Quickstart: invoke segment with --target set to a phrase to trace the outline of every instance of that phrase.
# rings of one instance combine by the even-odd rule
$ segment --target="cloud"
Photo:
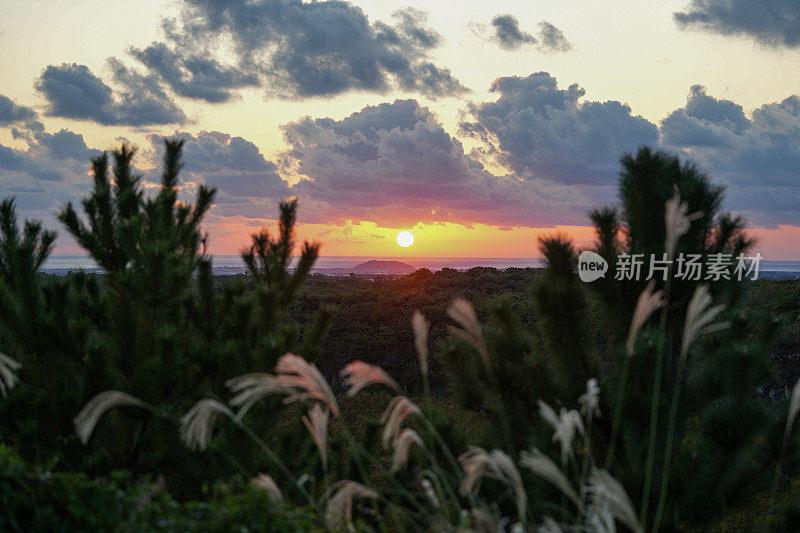
[[[800,184],[796,172],[800,165],[800,99],[796,94],[779,102],[765,104],[753,111],[750,117],[746,116],[742,107],[729,100],[715,98],[709,95],[704,87],[697,85],[691,88],[685,106],[674,111],[661,122],[662,143],[665,147],[683,153],[715,178],[729,185],[728,203],[731,208],[745,212],[752,221],[759,224],[796,223],[800,204]]]
[[[184,0],[179,18],[164,20],[165,41],[154,43],[144,49],[131,49],[131,54],[168,83],[180,95],[212,102],[223,102],[233,97],[237,89],[260,84],[270,96],[286,99],[332,96],[351,91],[366,91],[384,93],[392,89],[415,91],[433,98],[461,94],[467,90],[448,69],[435,65],[428,54],[442,43],[440,35],[428,27],[424,13],[409,8],[393,12],[391,23],[371,22],[360,8],[346,1],[259,0],[251,2],[209,2],[198,0]]]
[[[188,50],[181,52],[163,42],[155,42],[143,49],[131,48],[128,52],[152,72],[158,75],[179,95],[212,103],[227,102],[236,96],[235,90],[259,85],[259,77],[254,73],[241,72],[237,68],[225,65],[203,53],[193,53]]]
[[[186,122],[186,116],[168,96],[157,79],[136,72],[115,59],[109,59],[108,66],[118,91],[113,89],[84,65],[73,64],[49,65],[35,82],[36,89],[46,97],[48,104],[47,115],[94,122],[104,125],[122,125],[139,127],[149,125],[181,123]]]
[[[552,24],[546,21],[542,21],[538,24],[539,30],[539,36],[541,43],[538,48],[545,52],[565,52],[572,49],[572,45],[561,30]]]
[[[82,162],[88,165],[89,160],[102,154],[100,150],[88,148],[82,135],[66,129],[62,129],[55,133],[48,133],[44,131],[33,133],[34,142],[30,143],[29,151],[36,155],[42,155],[57,161],[61,161],[70,160]]]
[[[685,11],[674,13],[674,18],[681,29],[696,29],[725,35],[744,36],[771,47],[800,47],[800,4],[795,0],[692,0]]]
[[[62,181],[83,175],[89,167],[89,159],[102,153],[98,150],[88,148],[82,135],[63,129],[55,133],[48,133],[39,128],[39,123],[34,123],[32,128],[13,129],[14,138],[24,140],[28,146],[26,150],[22,150],[0,145],[0,180],[8,187],[15,189],[21,186],[23,190],[29,185],[39,180],[54,181]]]
[[[619,156],[644,144],[658,143],[658,131],[656,125],[641,117],[632,115],[630,107],[618,101],[580,101],[586,92],[575,83],[566,89],[559,89],[556,79],[544,71],[524,77],[501,77],[492,84],[491,91],[501,95],[495,102],[470,104],[467,114],[460,125],[461,133],[484,142],[483,157],[495,159],[523,179],[541,179],[564,185],[585,184],[606,185],[616,183]]]
[[[477,223],[515,225],[547,224],[547,218],[560,212],[561,218],[576,221],[585,217],[584,195],[548,184],[534,188],[513,176],[492,174],[476,159],[465,153],[460,141],[447,133],[431,111],[411,98],[367,107],[341,120],[309,117],[283,126],[285,139],[290,147],[280,158],[280,168],[304,179],[291,189],[297,196],[318,203],[313,212],[322,220],[368,220],[390,225],[420,221],[433,222],[444,221],[467,224]]]
[[[229,216],[237,214],[259,218],[271,217],[276,202],[291,196],[290,189],[278,173],[274,162],[266,160],[255,144],[243,138],[220,132],[199,132],[196,136],[182,131],[168,137],[184,140],[183,158],[184,164],[183,170],[185,179],[192,183],[203,183],[218,188],[215,213],[222,216]],[[153,152],[161,153],[165,137],[153,133],[149,138]]]
[[[0,126],[7,126],[14,123],[29,121],[36,118],[36,114],[34,110],[28,107],[20,105],[4,95],[0,94]]]
[[[538,23],[538,34],[534,35],[521,29],[517,18],[510,14],[498,14],[490,21],[491,31],[488,39],[496,43],[504,50],[515,51],[527,46],[534,46],[543,53],[567,52],[573,47],[561,30],[546,20]],[[488,30],[485,25],[472,23],[470,26],[475,34],[480,37],[484,37]]]
[[[537,43],[537,39],[529,33],[525,32],[520,29],[518,19],[510,14],[496,15],[491,22],[494,33],[494,38],[501,48],[505,50],[515,50],[524,45]]]
[[[46,132],[40,123],[35,122],[14,130],[16,140],[25,142],[28,146],[23,149],[0,145],[0,197],[15,197],[21,217],[41,219],[49,229],[58,229],[60,225],[55,217],[56,211],[68,201],[77,201],[88,193],[91,180],[87,175],[90,165],[89,159],[101,152],[87,147],[82,135],[65,129],[52,133]],[[71,245],[71,241],[61,239],[60,243]]]

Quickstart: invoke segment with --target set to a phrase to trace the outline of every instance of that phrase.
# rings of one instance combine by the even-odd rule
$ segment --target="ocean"
[[[535,268],[543,266],[542,260],[538,258],[441,258],[437,257],[425,258],[337,256],[322,256],[318,260],[313,271],[319,273],[343,274],[356,265],[374,259],[400,261],[418,269],[427,268],[434,271],[449,268],[464,270],[479,266],[503,269],[514,267],[519,268],[531,267]],[[82,269],[95,272],[100,270],[90,257],[82,255],[52,254],[42,268],[43,272],[54,274],[65,274],[70,271]],[[761,260],[759,277],[771,279],[800,278],[800,261],[769,261]],[[245,267],[239,255],[213,255],[213,273],[220,275],[228,275],[246,272]]]

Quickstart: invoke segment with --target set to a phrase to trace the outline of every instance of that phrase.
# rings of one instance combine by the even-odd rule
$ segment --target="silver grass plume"
[[[642,527],[629,497],[627,493],[620,483],[605,470],[595,468],[590,475],[588,485],[588,492],[594,509],[601,509],[606,507],[613,516],[632,531],[638,533],[643,531]]]
[[[581,510],[583,510],[583,504],[577,493],[568,479],[561,469],[551,459],[536,448],[532,448],[531,452],[523,451],[520,456],[520,465],[551,484],[558,489],[574,503]]]
[[[206,398],[199,401],[184,415],[180,419],[180,435],[185,444],[191,449],[204,450],[211,440],[213,432],[213,427],[216,420],[221,414],[231,419],[235,418],[234,414],[227,406],[213,399]]]
[[[74,419],[76,433],[83,444],[87,444],[95,428],[99,421],[109,410],[125,406],[140,407],[144,408],[148,406],[142,401],[121,391],[111,390],[102,392],[93,397],[83,408]]]
[[[664,290],[653,291],[655,284],[655,280],[651,279],[644,290],[640,294],[634,312],[629,332],[627,343],[627,356],[633,356],[636,339],[639,332],[652,314],[655,311],[664,305]]]
[[[469,302],[462,298],[458,298],[452,303],[447,312],[449,316],[462,327],[458,328],[452,326],[448,326],[448,331],[453,334],[467,341],[479,354],[487,366],[490,366],[488,351],[474,308]]]
[[[666,232],[665,249],[670,259],[673,257],[679,238],[688,232],[692,221],[702,216],[702,212],[696,212],[688,215],[688,204],[685,202],[681,202],[680,195],[676,185],[674,189],[674,195],[665,204],[665,226]]]
[[[381,422],[384,426],[382,438],[382,444],[385,448],[398,437],[403,423],[408,416],[412,414],[421,414],[420,408],[406,397],[401,395],[397,395],[390,401],[382,415]]]
[[[591,412],[592,417],[593,416],[599,417],[601,414],[599,406],[600,389],[596,378],[590,378],[586,384],[587,389],[585,393],[579,397],[579,402],[581,406],[581,413],[585,416],[589,416]]]
[[[251,407],[265,398],[274,394],[284,394],[290,392],[281,384],[276,376],[265,373],[250,373],[229,379],[225,383],[226,387],[236,395],[229,401],[230,405],[238,408],[237,418],[241,418],[248,412]]]
[[[727,328],[730,324],[727,322],[712,324],[713,321],[721,311],[725,310],[725,304],[720,304],[715,306],[711,306],[713,299],[711,295],[707,283],[697,287],[687,307],[681,350],[681,368],[685,364],[686,358],[691,345],[699,338],[705,334]]]
[[[339,411],[337,402],[328,384],[314,364],[310,363],[301,357],[291,353],[287,353],[280,358],[276,366],[276,370],[279,383],[285,388],[295,390],[283,402],[288,403],[309,399],[314,399],[324,402],[334,416],[338,416]]]
[[[319,451],[325,469],[327,469],[327,454],[326,447],[328,430],[329,412],[327,409],[323,409],[317,402],[309,411],[307,416],[303,415],[302,420],[312,437]]]
[[[412,326],[414,333],[414,338],[416,350],[420,365],[421,371],[424,375],[428,373],[428,343],[429,325],[424,316],[419,310],[415,310],[412,316]]]
[[[582,419],[579,413],[574,410],[568,410],[562,406],[558,416],[553,409],[543,401],[539,400],[538,402],[540,414],[545,420],[554,430],[554,434],[552,440],[560,443],[562,463],[566,463],[569,456],[572,452],[572,442],[576,433],[584,434],[585,431]]]
[[[536,532],[539,533],[564,533],[565,529],[557,522],[553,518],[549,516],[545,516],[542,520],[541,524],[537,527]]]
[[[9,390],[13,389],[18,384],[18,379],[16,373],[21,367],[20,363],[4,354],[0,353],[0,392],[5,397]]]
[[[438,509],[441,505],[435,489],[433,483],[436,480],[438,482],[436,474],[429,470],[424,470],[420,476],[420,485],[425,496],[432,506]]]
[[[282,493],[274,479],[270,475],[261,473],[251,480],[251,485],[261,490],[265,490],[271,494],[273,498],[280,501],[285,500]]]
[[[345,385],[350,388],[347,392],[348,396],[355,396],[359,391],[368,386],[374,384],[383,384],[397,391],[399,390],[397,383],[380,367],[358,360],[349,363],[340,373]]]
[[[527,495],[520,474],[513,461],[506,453],[498,449],[488,452],[482,448],[475,446],[470,446],[458,459],[464,473],[464,477],[458,491],[462,496],[478,490],[481,480],[485,477],[493,478],[509,486],[515,493],[517,509],[520,517],[524,516],[527,499]]]
[[[406,428],[395,438],[392,444],[393,450],[391,472],[396,472],[406,466],[411,445],[415,444],[420,447],[424,447],[424,442],[417,432],[412,429]]]
[[[356,499],[369,498],[373,499],[378,498],[378,493],[361,484],[351,480],[341,480],[332,487],[332,494],[328,500],[326,506],[326,521],[329,527],[334,530],[340,530],[342,525],[342,518],[346,519],[348,525],[352,523],[353,513],[353,504]]]

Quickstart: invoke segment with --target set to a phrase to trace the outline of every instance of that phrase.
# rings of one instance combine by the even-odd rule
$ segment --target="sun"
[[[414,242],[414,237],[412,233],[407,231],[403,231],[397,234],[396,240],[399,246],[403,247],[407,247],[411,246]]]

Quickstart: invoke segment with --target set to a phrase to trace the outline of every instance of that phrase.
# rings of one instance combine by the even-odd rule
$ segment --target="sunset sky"
[[[182,198],[190,201],[199,183],[214,185],[220,191],[207,222],[213,254],[236,254],[259,227],[272,224],[279,199],[300,198],[300,236],[323,241],[323,254],[386,257],[537,257],[537,237],[558,232],[570,234],[580,247],[592,241],[586,211],[615,201],[619,157],[645,143],[682,154],[728,188],[725,207],[746,217],[766,260],[800,260],[800,2],[785,0],[606,0],[425,2],[260,0],[109,1],[103,0],[0,0],[0,196],[15,195],[21,213],[59,230],[54,214],[67,201],[79,202],[90,190],[89,159],[126,141],[138,147],[136,164],[147,180],[156,181],[165,136],[186,139]],[[60,230],[57,253],[77,252],[74,242]],[[406,229],[415,235],[414,245],[401,249],[394,238]]]

